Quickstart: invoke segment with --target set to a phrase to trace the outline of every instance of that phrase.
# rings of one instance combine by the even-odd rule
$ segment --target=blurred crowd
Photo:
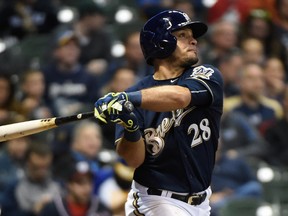
[[[225,98],[219,146],[211,187],[214,193],[211,198],[212,215],[221,216],[221,210],[230,200],[252,198],[265,200],[263,185],[257,171],[259,167],[265,165],[284,172],[288,165],[288,0],[256,0],[252,1],[232,0],[205,1],[201,0],[127,0],[123,1],[101,0],[50,0],[1,0],[0,5],[0,125],[35,119],[57,116],[66,116],[94,110],[94,102],[106,93],[123,91],[145,76],[153,72],[153,68],[147,65],[141,51],[139,36],[143,23],[152,16],[165,9],[176,9],[184,11],[194,20],[201,20],[207,23],[209,27],[208,34],[198,41],[199,64],[210,64],[218,67],[223,76]],[[43,216],[58,215],[65,216],[103,215],[123,216],[126,198],[134,171],[114,152],[114,126],[109,124],[105,125],[99,124],[94,118],[83,122],[72,123],[52,130],[29,136],[0,143],[0,207],[3,216]],[[129,17],[129,11],[132,18],[123,24],[119,18]],[[72,20],[64,19],[70,16],[68,12],[73,14]]]

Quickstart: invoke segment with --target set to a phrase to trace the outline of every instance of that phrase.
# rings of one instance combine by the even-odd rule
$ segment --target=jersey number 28
[[[209,126],[209,121],[207,118],[203,118],[205,119],[202,119],[198,126],[198,124],[191,124],[188,129],[188,135],[192,133],[192,131],[194,131],[194,135],[191,144],[191,148],[192,148],[202,143],[204,139],[204,141],[206,141],[210,139],[211,134],[211,130]]]

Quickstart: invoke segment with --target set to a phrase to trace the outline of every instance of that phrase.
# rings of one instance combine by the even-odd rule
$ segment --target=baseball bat
[[[16,123],[0,126],[0,142],[4,142],[5,141],[22,137],[38,133],[69,123],[85,119],[94,117],[94,112],[87,112],[85,113],[81,113],[69,116],[61,117],[55,117],[43,119],[40,119],[32,120]],[[132,103],[128,101],[126,101],[123,108],[130,112],[132,112],[134,108],[134,107]]]

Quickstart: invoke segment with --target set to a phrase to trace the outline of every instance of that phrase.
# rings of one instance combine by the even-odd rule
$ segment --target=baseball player
[[[110,121],[116,123],[116,139],[115,143],[117,152],[131,166],[136,167],[130,192],[125,207],[126,215],[147,216],[189,216],[193,215],[201,216],[210,214],[209,198],[211,194],[210,183],[218,143],[219,131],[219,124],[222,113],[223,101],[223,81],[218,69],[210,65],[193,66],[198,62],[197,51],[197,39],[207,31],[207,26],[201,22],[193,22],[185,13],[174,10],[167,10],[156,15],[147,21],[142,30],[140,36],[141,47],[147,63],[154,66],[155,74],[146,77],[137,84],[124,92],[109,93],[95,102],[95,116],[105,122]],[[136,107],[132,110],[126,107],[128,100]]]

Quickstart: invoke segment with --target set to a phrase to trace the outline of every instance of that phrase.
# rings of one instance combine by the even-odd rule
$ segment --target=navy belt
[[[172,193],[171,198],[173,198],[182,201],[191,205],[199,205],[206,199],[207,193],[205,192],[201,194],[179,195],[181,194]],[[147,191],[148,195],[154,195],[161,196],[162,192],[162,190],[158,189],[148,188]]]

